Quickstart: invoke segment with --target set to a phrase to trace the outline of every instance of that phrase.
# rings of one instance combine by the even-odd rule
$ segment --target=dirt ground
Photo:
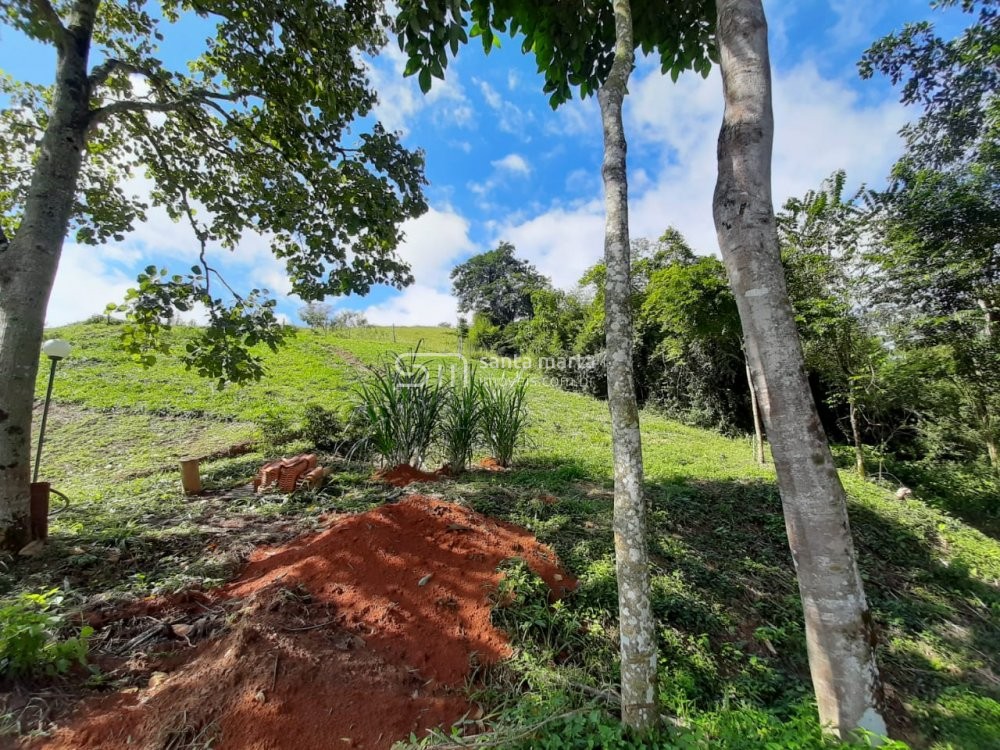
[[[498,563],[515,556],[523,559],[560,595],[576,584],[560,567],[554,554],[526,530],[434,498],[412,494],[396,503],[334,521],[329,528],[278,547],[258,549],[234,582],[215,592],[141,602],[115,611],[91,614],[90,621],[98,630],[131,628],[137,635],[123,648],[122,663],[105,665],[142,674],[145,683],[85,700],[52,737],[33,741],[28,747],[55,750],[163,750],[209,746],[218,750],[303,750],[307,748],[389,748],[394,742],[437,726],[448,727],[474,711],[463,690],[474,665],[494,663],[511,653],[506,639],[491,623],[489,595],[499,581]]]

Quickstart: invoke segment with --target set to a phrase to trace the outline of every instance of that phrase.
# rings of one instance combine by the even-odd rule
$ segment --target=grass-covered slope
[[[420,344],[422,351],[454,351],[454,332],[443,328],[399,329],[376,329],[343,335],[302,331],[277,355],[268,355],[269,377],[256,385],[219,391],[168,357],[146,371],[115,350],[116,326],[80,325],[52,332],[75,343],[74,355],[60,368],[43,474],[75,499],[70,510],[54,519],[53,542],[45,560],[12,563],[0,580],[6,590],[67,585],[82,596],[111,590],[136,594],[226,577],[238,557],[238,546],[309,526],[320,510],[354,508],[386,500],[384,488],[364,482],[364,466],[339,475],[323,493],[288,503],[237,498],[222,504],[180,497],[175,458],[210,453],[284,421],[295,423],[308,402],[334,407],[345,401],[363,363]],[[797,716],[810,694],[800,607],[773,472],[754,465],[750,443],[643,414],[644,452],[652,526],[654,605],[660,625],[663,698],[669,709],[731,747],[760,747],[769,737],[782,748],[787,742],[753,717],[760,708],[787,719]],[[879,633],[879,657],[897,730],[916,746],[975,750],[1000,746],[1000,542],[914,499],[898,502],[889,490],[843,475],[851,500],[850,517]],[[505,688],[528,685],[532,692],[518,704],[526,719],[572,705],[573,685],[614,685],[614,614],[616,606],[611,525],[611,466],[607,405],[539,383],[530,387],[531,441],[512,472],[472,474],[434,487],[433,491],[527,526],[556,549],[582,586],[555,615],[529,601],[506,615],[526,634],[508,674],[491,676],[491,701],[510,706]],[[203,470],[209,486],[225,487],[246,480],[264,456],[258,453],[208,463]],[[263,533],[250,534],[248,519],[270,519]]]

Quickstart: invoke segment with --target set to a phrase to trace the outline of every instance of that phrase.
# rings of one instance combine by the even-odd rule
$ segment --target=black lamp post
[[[68,342],[58,339],[54,339],[45,342],[42,346],[42,352],[50,358],[51,366],[41,422],[33,475],[33,483],[37,483],[39,474],[40,462],[46,427],[55,374],[58,362],[70,355],[71,346]]]

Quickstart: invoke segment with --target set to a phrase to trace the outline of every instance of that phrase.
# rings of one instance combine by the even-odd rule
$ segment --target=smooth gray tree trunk
[[[851,428],[855,454],[855,468],[859,477],[865,478],[867,473],[862,442],[860,424],[855,396],[852,394],[849,398],[849,419]]]
[[[97,1],[78,3],[57,44],[58,63],[53,100],[20,225],[0,256],[0,548],[15,551],[27,541],[31,460],[31,426],[35,384],[46,310],[73,207],[83,156],[88,119],[89,95],[87,73],[90,38]]]
[[[718,238],[737,303],[778,478],[790,546],[798,578],[805,619],[809,662],[822,724],[843,739],[853,739],[858,728],[884,735],[887,729],[880,710],[881,687],[873,650],[873,635],[869,611],[855,557],[844,494],[808,385],[801,347],[781,265],[771,194],[771,166],[773,127],[766,21],[760,0],[719,0],[717,31],[726,108],[718,144],[719,172],[713,206]]]
[[[605,258],[606,267],[605,316],[606,361],[614,463],[614,532],[619,606],[622,715],[624,724],[642,730],[658,722],[656,679],[657,644],[650,600],[650,580],[646,533],[646,508],[643,490],[643,471],[639,416],[633,375],[630,260],[626,158],[626,144],[621,109],[634,62],[631,12],[628,0],[614,0],[617,40],[611,73],[598,94],[604,134],[603,176],[606,211]]]

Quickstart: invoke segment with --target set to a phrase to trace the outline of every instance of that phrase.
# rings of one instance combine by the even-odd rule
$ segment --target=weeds
[[[357,392],[359,418],[367,434],[367,443],[388,467],[404,464],[421,467],[435,436],[436,428],[445,400],[446,390],[430,377],[425,367],[417,364],[416,352],[412,352],[407,359],[401,357],[394,362],[385,361],[370,370],[369,376],[360,382]]]
[[[349,458],[363,458],[364,430],[357,422],[353,414],[344,415],[336,410],[328,409],[318,404],[310,404],[305,407],[303,418],[304,422],[303,435],[316,449],[331,452]]]
[[[502,467],[511,466],[516,451],[525,444],[528,415],[526,403],[527,381],[524,377],[511,381],[496,379],[484,381],[482,389],[483,435],[486,446],[493,456]]]
[[[74,663],[84,664],[88,649],[88,640],[94,630],[88,626],[83,627],[77,636],[63,639],[58,634],[65,625],[65,617],[57,610],[64,598],[54,589],[42,594],[23,593],[0,608],[0,674],[10,677],[21,677],[42,674],[52,675],[66,673]]]
[[[446,460],[454,473],[463,473],[471,461],[473,452],[480,437],[482,420],[482,385],[477,379],[477,371],[473,368],[468,370],[467,374],[449,388],[442,416],[440,435],[440,441]]]

